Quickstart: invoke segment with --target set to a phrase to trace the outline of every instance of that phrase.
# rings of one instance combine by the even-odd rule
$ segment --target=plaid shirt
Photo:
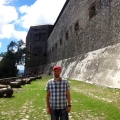
[[[50,104],[50,108],[55,109],[63,109],[67,107],[67,106],[66,91],[70,89],[70,87],[68,81],[61,78],[57,83],[54,79],[52,79],[48,81],[46,86],[46,90],[50,92],[50,99],[49,100]]]

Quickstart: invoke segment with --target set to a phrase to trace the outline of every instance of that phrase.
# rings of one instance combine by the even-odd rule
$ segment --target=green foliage
[[[21,39],[20,41],[16,42],[18,43],[11,41],[12,42],[8,45],[7,50],[13,52],[15,56],[17,66],[18,65],[22,65],[20,64],[24,65],[25,61],[25,57],[26,51],[25,44]]]
[[[9,45],[7,47],[7,51],[6,53],[2,53],[1,52],[0,57],[2,57],[2,60],[0,62],[0,78],[14,77],[16,76],[18,72],[17,65],[22,65],[20,64],[24,65],[25,61],[25,57],[26,49],[25,47],[22,47],[26,44],[21,40],[17,42],[17,43],[13,41],[11,41]]]
[[[1,61],[0,64],[0,78],[4,78],[11,77],[17,76],[16,75],[18,71],[16,66],[15,65],[15,57],[14,53],[13,53],[10,51],[8,51]]]
[[[6,53],[2,52],[0,53],[0,57],[4,57]]]

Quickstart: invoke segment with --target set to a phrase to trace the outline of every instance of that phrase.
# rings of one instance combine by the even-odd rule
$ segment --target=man
[[[51,115],[51,120],[59,120],[60,117],[60,120],[68,120],[68,114],[71,110],[71,106],[70,93],[70,87],[68,81],[63,79],[63,78],[60,77],[61,71],[61,70],[60,66],[54,66],[53,68],[53,72],[54,78],[48,81],[46,85],[46,107],[47,107],[46,109],[47,113]]]

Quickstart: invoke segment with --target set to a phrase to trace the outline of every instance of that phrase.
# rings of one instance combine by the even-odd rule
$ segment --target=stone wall
[[[26,47],[28,51],[27,58],[26,57],[25,71],[29,72],[32,71],[40,71],[39,68],[40,65],[44,66],[42,65],[47,64],[47,40],[53,28],[53,25],[41,25],[39,26],[34,26],[30,27],[30,29],[27,35],[26,40]],[[43,71],[42,69],[41,71]]]
[[[77,80],[82,81],[89,83],[103,86],[112,88],[116,88],[120,89],[120,43],[117,44],[112,46],[101,48],[101,49],[86,53],[87,54],[77,56],[75,57],[70,58],[51,63],[46,66],[45,73],[47,73],[48,74],[51,67],[55,65],[57,65],[61,66],[62,70],[61,77],[65,78],[69,78],[73,80]]]
[[[84,54],[107,46],[112,45],[119,43],[120,21],[120,1],[118,0],[68,0],[68,2],[64,8],[55,25],[53,30],[48,39],[48,45],[47,49],[48,55],[47,59],[48,63],[54,62],[65,59]],[[96,11],[96,13],[91,19],[90,16],[90,11],[92,7],[93,6],[94,6]],[[75,26],[77,22],[79,24],[79,28],[76,32],[75,30]],[[68,37],[66,40],[66,33],[68,33]],[[60,44],[60,41],[62,41],[62,44]]]

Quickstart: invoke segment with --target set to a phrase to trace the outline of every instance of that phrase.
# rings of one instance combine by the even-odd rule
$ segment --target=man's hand
[[[48,107],[47,106],[46,111],[49,115],[50,113],[50,108]]]
[[[66,110],[68,114],[71,110],[71,107],[67,107]]]

